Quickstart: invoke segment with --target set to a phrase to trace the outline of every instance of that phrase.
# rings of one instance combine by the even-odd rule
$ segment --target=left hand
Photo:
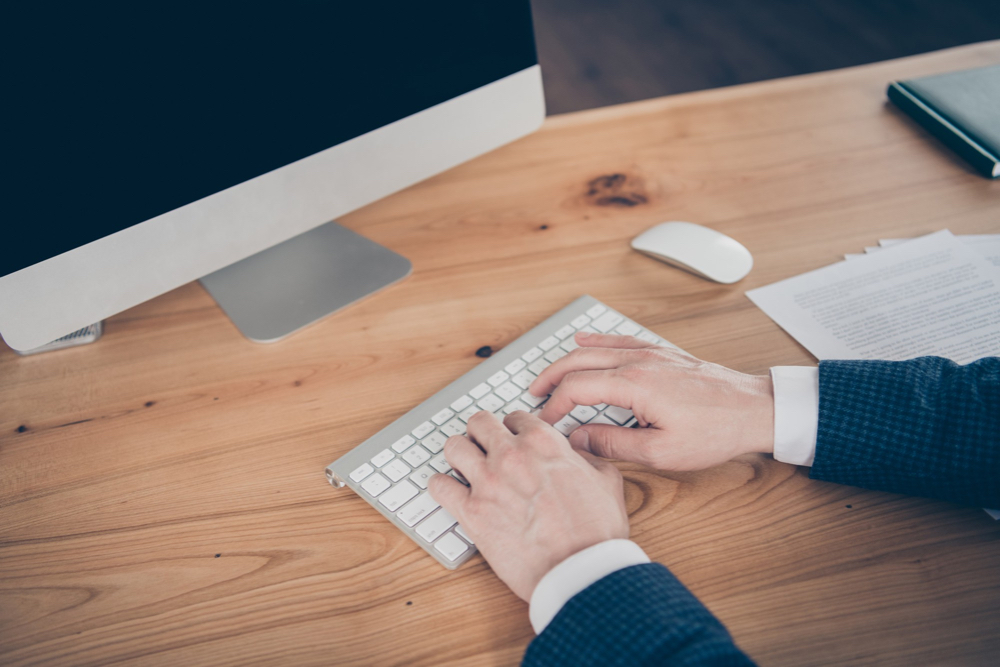
[[[508,414],[502,423],[490,412],[478,412],[468,421],[468,436],[452,436],[443,448],[448,462],[470,482],[469,488],[447,475],[436,474],[428,484],[433,497],[456,517],[500,579],[526,602],[544,575],[568,557],[588,547],[610,539],[629,537],[629,527],[621,474],[612,464],[571,448],[569,441],[551,426],[530,414],[519,411]]]

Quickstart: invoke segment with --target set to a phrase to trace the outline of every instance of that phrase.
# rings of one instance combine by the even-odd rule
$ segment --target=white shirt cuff
[[[818,423],[819,393],[819,369],[815,367],[793,367],[771,367],[774,396],[774,446],[773,455],[776,460],[796,465],[811,466],[815,457]]]
[[[568,601],[578,593],[613,572],[634,565],[652,562],[641,548],[631,540],[613,539],[596,544],[571,556],[549,571],[536,586],[530,600],[529,617],[536,634],[540,634]]]

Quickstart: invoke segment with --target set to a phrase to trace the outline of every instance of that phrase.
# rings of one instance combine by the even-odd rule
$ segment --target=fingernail
[[[585,431],[578,429],[570,433],[569,440],[571,445],[575,448],[584,450],[590,452],[589,443],[589,434]]]

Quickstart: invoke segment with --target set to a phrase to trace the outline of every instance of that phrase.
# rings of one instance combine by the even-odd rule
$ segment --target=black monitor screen
[[[5,243],[0,262],[0,277],[95,240],[310,155],[536,64],[529,1],[481,2],[438,0],[406,3],[283,2],[265,3],[20,3],[0,9],[6,117],[4,158],[13,179],[6,182],[3,207]]]

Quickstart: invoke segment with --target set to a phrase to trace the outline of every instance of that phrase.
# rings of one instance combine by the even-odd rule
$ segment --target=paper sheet
[[[911,241],[895,245],[854,260],[842,262],[746,293],[750,299],[819,359],[877,359],[902,360],[927,355],[943,356],[964,364],[985,356],[1000,355],[1000,270],[946,230]]]
[[[961,242],[965,243],[978,252],[982,254],[993,264],[1000,267],[1000,234],[985,234],[981,235],[962,235],[956,236]],[[908,242],[911,239],[883,239],[879,241],[880,248],[891,247]]]
[[[959,235],[955,237],[978,252],[982,254],[993,264],[1000,267],[1000,234],[986,234],[982,235]],[[912,240],[907,238],[879,239],[879,246],[873,246],[865,247],[865,253],[853,253],[845,254],[844,258],[848,260],[856,259],[878,251],[884,248],[896,246]]]

